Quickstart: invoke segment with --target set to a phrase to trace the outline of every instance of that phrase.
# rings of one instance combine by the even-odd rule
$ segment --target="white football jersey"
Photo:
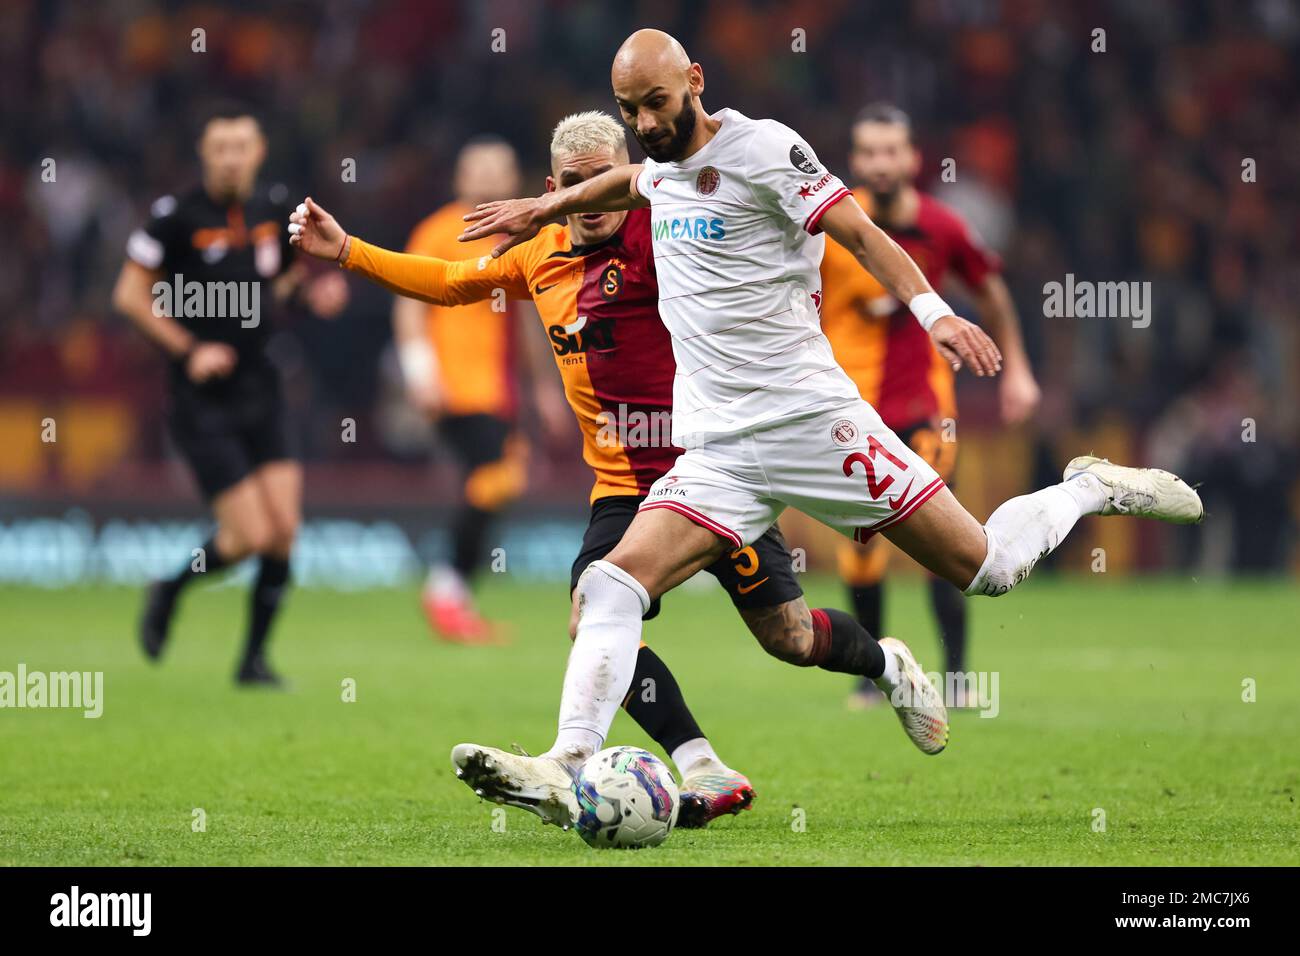
[[[677,368],[673,396],[673,442],[682,448],[697,447],[715,436],[815,412],[859,397],[858,389],[838,365],[820,326],[821,283],[819,269],[826,241],[817,225],[826,209],[850,194],[839,178],[822,167],[812,149],[791,128],[772,120],[754,120],[725,108],[712,115],[722,126],[705,147],[681,162],[660,163],[647,159],[635,186],[651,204],[653,245],[659,288],[659,312],[671,335]]]

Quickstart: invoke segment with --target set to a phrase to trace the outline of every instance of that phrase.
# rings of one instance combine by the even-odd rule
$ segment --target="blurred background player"
[[[439,437],[463,468],[462,498],[452,523],[450,561],[433,565],[428,574],[421,600],[431,627],[445,640],[469,643],[497,640],[501,635],[480,616],[471,598],[471,582],[483,563],[486,536],[495,517],[522,493],[525,481],[525,446],[514,428],[517,395],[513,307],[500,295],[453,308],[398,296],[393,309],[394,334],[409,402],[437,425]],[[456,162],[453,185],[455,199],[419,223],[410,236],[405,251],[417,255],[462,260],[489,254],[494,243],[489,239],[469,244],[456,242],[464,226],[463,216],[479,203],[508,197],[516,192],[521,181],[514,149],[503,140],[479,136],[462,147]]]
[[[1000,414],[1005,424],[1025,421],[1039,402],[1039,391],[1023,347],[1019,321],[996,254],[985,248],[955,211],[914,186],[922,158],[914,143],[909,115],[889,103],[874,103],[860,111],[851,130],[850,173],[861,184],[853,194],[869,215],[912,257],[936,291],[954,273],[972,298],[980,321],[999,346],[1004,362],[999,387]],[[828,243],[822,265],[823,289],[822,324],[837,359],[886,424],[935,468],[950,485],[957,455],[956,406],[953,369],[937,352],[904,304],[897,302],[839,243]],[[860,623],[873,634],[883,634],[883,579],[891,547],[878,536],[866,545],[846,541],[839,544],[839,567]],[[928,589],[950,675],[964,670],[967,632],[967,602],[957,586],[930,575]],[[862,680],[849,700],[852,706],[870,706],[880,700],[875,684]],[[965,700],[954,700],[950,706],[965,706]]]
[[[197,144],[203,182],[188,192],[155,200],[148,222],[129,236],[126,259],[113,292],[113,304],[164,354],[171,365],[169,435],[188,462],[216,520],[216,531],[178,574],[149,586],[139,636],[146,656],[157,661],[163,650],[179,594],[199,574],[221,570],[251,556],[259,557],[243,653],[235,678],[241,685],[275,685],[281,682],[266,663],[265,644],[290,578],[290,557],[300,520],[302,472],[296,460],[278,372],[265,353],[272,326],[266,313],[302,289],[309,307],[322,317],[336,315],[347,302],[346,284],[337,274],[325,273],[307,283],[304,265],[295,264],[281,225],[289,210],[285,186],[261,187],[256,178],[266,156],[266,142],[256,117],[237,105],[214,109],[204,122]],[[199,307],[165,307],[154,286],[181,282],[225,285],[254,308],[239,314],[209,314],[207,294]]]

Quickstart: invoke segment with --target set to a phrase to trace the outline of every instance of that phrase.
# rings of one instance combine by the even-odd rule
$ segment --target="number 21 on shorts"
[[[894,482],[894,475],[887,475],[882,479],[878,480],[874,463],[877,453],[892,464],[900,471],[909,471],[909,465],[892,454],[873,435],[867,435],[868,447],[866,453],[854,452],[844,459],[842,467],[845,477],[852,477],[854,473],[854,466],[860,463],[866,476],[868,492],[872,499],[880,499]],[[902,493],[887,501],[891,510],[897,510],[905,500],[913,482],[914,476]]]

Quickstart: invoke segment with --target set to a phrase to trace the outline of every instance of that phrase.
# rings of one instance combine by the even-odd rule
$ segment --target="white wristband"
[[[936,292],[919,293],[909,301],[909,309],[924,329],[929,332],[931,328],[940,318],[954,314],[951,308]]]
[[[408,341],[399,346],[397,354],[403,376],[408,386],[428,386],[436,383],[435,354],[431,345],[427,340],[421,338]]]

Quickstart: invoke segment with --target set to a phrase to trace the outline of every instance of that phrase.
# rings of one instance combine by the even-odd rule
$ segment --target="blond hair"
[[[564,156],[608,149],[615,153],[626,152],[626,141],[622,126],[610,115],[597,109],[565,116],[556,126],[553,132],[550,149],[552,160]]]

